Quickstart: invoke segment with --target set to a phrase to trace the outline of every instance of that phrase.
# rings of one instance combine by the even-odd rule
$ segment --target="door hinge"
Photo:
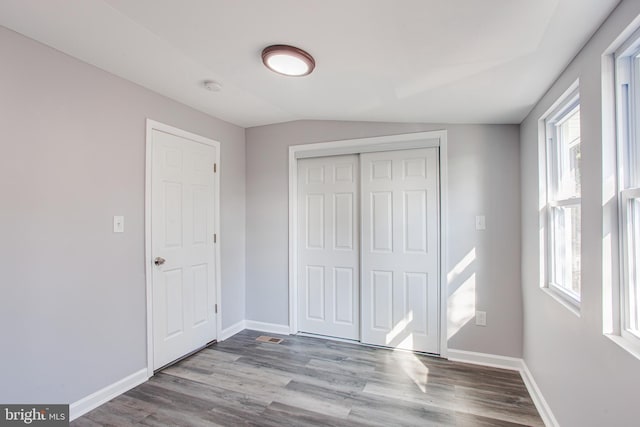
[[[217,243],[217,234],[214,233],[213,235],[213,239],[214,243]]]
[[[214,307],[215,314],[219,313],[218,312],[218,304],[215,304]]]
[[[213,168],[214,173],[218,172],[217,171],[217,163],[214,163]]]

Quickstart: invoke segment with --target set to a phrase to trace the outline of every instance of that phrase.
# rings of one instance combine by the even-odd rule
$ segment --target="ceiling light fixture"
[[[303,50],[289,45],[273,45],[265,48],[262,52],[262,59],[265,66],[276,73],[288,76],[305,76],[311,73],[315,67],[315,62],[312,56]]]

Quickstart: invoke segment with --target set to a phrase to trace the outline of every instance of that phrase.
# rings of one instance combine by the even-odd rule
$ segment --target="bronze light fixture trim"
[[[315,60],[310,54],[303,50],[293,46],[285,45],[272,45],[265,48],[262,52],[262,59],[265,66],[272,71],[279,74],[287,76],[299,77],[308,75],[315,69]]]

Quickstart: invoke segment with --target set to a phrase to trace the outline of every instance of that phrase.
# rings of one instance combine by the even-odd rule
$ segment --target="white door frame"
[[[153,304],[152,274],[151,231],[151,220],[152,150],[152,131],[156,130],[214,147],[216,154],[216,160],[218,171],[220,167],[220,142],[170,126],[147,118],[146,125],[146,157],[145,180],[145,267],[146,289],[146,305],[147,323],[146,327],[147,339],[147,377],[152,377],[154,373],[153,334],[153,314],[152,310]],[[215,250],[216,275],[215,280],[215,302],[218,308],[216,315],[216,338],[221,337],[221,280],[220,243],[217,243]],[[220,174],[215,178],[214,191],[214,217],[214,232],[220,240]]]
[[[447,226],[448,200],[447,187],[448,183],[447,154],[447,130],[442,130],[366,138],[344,140],[289,146],[289,327],[291,335],[298,333],[298,311],[297,254],[298,234],[297,227],[298,191],[297,187],[298,177],[298,159],[306,158],[347,154],[351,154],[421,148],[439,147],[440,181],[440,259],[439,272],[440,294],[440,309],[439,328],[440,356],[446,358],[448,353],[447,342],[447,278],[446,280],[448,230]]]

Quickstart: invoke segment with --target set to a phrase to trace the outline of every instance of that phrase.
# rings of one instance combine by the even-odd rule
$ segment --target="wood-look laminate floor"
[[[255,341],[262,333],[246,330],[223,342],[216,344],[157,374],[147,382],[118,397],[72,422],[71,426],[210,426],[214,425],[231,426],[251,425],[256,426],[497,426],[543,425],[521,378],[517,372],[453,362],[403,351],[396,351],[307,337],[272,335],[284,339],[281,345]]]

